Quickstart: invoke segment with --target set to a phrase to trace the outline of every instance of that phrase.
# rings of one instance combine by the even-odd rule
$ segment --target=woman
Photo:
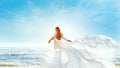
[[[55,30],[56,33],[55,34],[48,42],[49,44],[51,41],[52,40],[55,38],[58,40],[61,40],[62,38],[69,42],[71,42],[71,40],[67,40],[64,36],[63,38],[63,34],[61,32],[59,27],[56,27]]]
[[[62,41],[63,40],[67,40],[65,41],[71,42],[71,40],[66,39],[61,32],[59,27],[55,27],[55,32],[54,36],[47,42],[50,43],[53,39],[54,41],[55,55],[54,59],[53,66],[52,68],[114,68],[114,65],[105,60],[101,59],[97,57],[93,54],[86,50],[81,48],[79,48],[79,47],[78,45],[76,49],[74,46],[76,45],[72,43],[76,43],[74,42],[70,43],[70,45],[67,44]],[[80,43],[79,45],[81,45]]]

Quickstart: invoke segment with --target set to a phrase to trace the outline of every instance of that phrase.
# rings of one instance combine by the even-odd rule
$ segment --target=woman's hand
[[[47,42],[50,43],[50,40]]]
[[[67,40],[69,42],[73,42],[71,40]]]
[[[66,39],[64,36],[63,39],[69,42],[71,42],[73,41]]]
[[[48,43],[52,42],[50,41],[54,39],[54,37],[50,38],[50,40],[48,42]]]
[[[47,42],[50,43],[52,41],[50,40]]]

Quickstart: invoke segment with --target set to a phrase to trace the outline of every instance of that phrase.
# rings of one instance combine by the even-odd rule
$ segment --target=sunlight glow
[[[114,2],[107,0],[101,0],[95,1],[97,0],[85,1],[79,1],[74,3],[77,5],[65,4],[64,5],[64,0],[61,1],[61,4],[57,4],[55,0],[55,2],[50,4],[51,5],[46,5],[47,1],[43,4],[42,5],[37,3],[37,5],[36,6],[36,1],[32,0],[28,0],[20,10],[16,9],[21,6],[22,6],[21,4],[16,6],[13,7],[15,8],[10,8],[13,6],[8,6],[4,8],[0,5],[1,17],[0,22],[4,22],[0,24],[1,31],[0,40],[5,41],[5,43],[7,43],[6,41],[10,41],[12,40],[13,42],[19,44],[17,45],[9,45],[9,43],[4,46],[19,46],[20,42],[22,47],[23,46],[24,46],[24,41],[26,45],[25,47],[45,47],[43,46],[50,47],[48,46],[53,44],[52,43],[48,44],[47,41],[54,35],[55,31],[54,27],[59,26],[61,30],[61,31],[64,35],[67,38],[73,40],[83,35],[96,35],[101,34],[109,36],[112,36],[112,38],[119,39],[119,35],[120,33],[119,28],[120,30],[119,21],[120,20],[116,20],[119,18],[119,10],[115,10],[113,9],[119,8],[119,1],[115,0],[116,5],[112,4]],[[117,25],[112,23],[116,23],[117,21]],[[11,5],[11,3],[7,3],[10,5]],[[83,3],[85,5],[80,5]],[[103,27],[106,26],[107,24],[107,27]],[[6,0],[5,4],[7,2]],[[14,3],[14,2],[15,1],[11,2]],[[7,4],[3,5],[4,6]],[[109,12],[108,14],[106,13]],[[34,43],[35,45],[32,44]],[[15,2],[17,2],[16,0]],[[21,0],[20,2],[22,2]],[[9,7],[9,11],[8,9]],[[1,2],[2,4],[2,1]],[[112,11],[114,12],[111,12]],[[22,44],[23,42],[23,45]]]

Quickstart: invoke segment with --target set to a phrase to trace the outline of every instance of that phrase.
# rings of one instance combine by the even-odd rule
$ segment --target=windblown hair
[[[58,27],[56,27],[54,28],[60,32],[60,28]]]
[[[56,37],[60,40],[62,36],[61,32],[59,27],[55,27],[56,33],[57,31]]]

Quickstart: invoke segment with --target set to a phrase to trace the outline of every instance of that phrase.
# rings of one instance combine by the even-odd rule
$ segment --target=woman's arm
[[[47,42],[50,43],[51,41],[52,39],[53,41],[54,37],[51,37],[49,41]]]
[[[73,41],[66,39],[64,36],[63,39],[69,42],[71,42]]]
[[[62,36],[64,40],[68,41],[69,42],[73,42],[70,40],[66,39],[63,35],[63,33],[61,33]]]

